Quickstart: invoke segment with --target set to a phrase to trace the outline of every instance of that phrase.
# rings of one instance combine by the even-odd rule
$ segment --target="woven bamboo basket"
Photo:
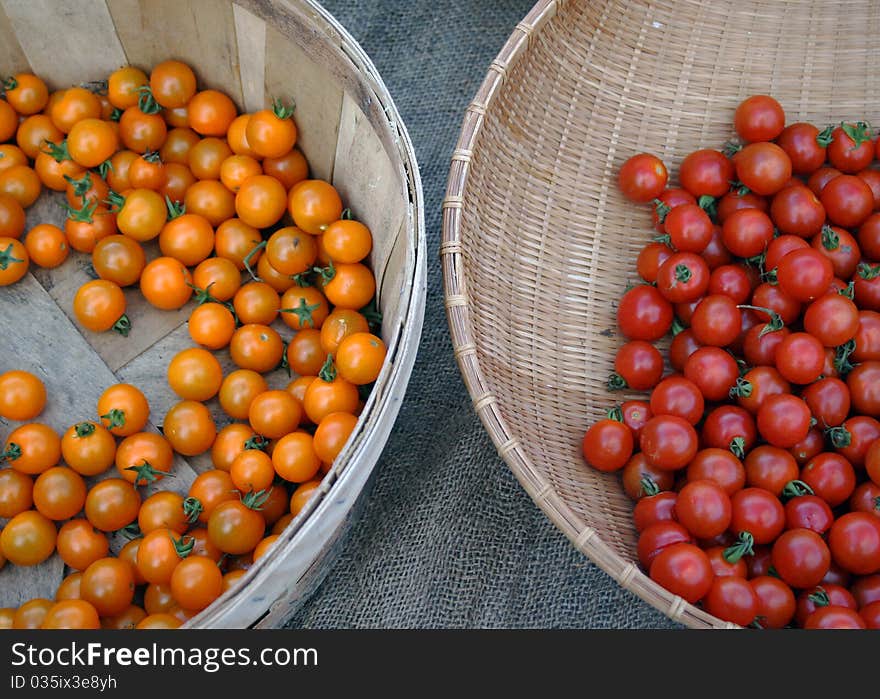
[[[732,120],[736,104],[751,93],[773,94],[784,106],[788,122],[808,120],[821,125],[855,117],[878,123],[880,75],[873,64],[880,21],[880,5],[867,1],[836,3],[817,0],[719,2],[703,0],[541,0],[517,27],[495,60],[467,112],[452,160],[443,215],[442,259],[447,311],[455,353],[476,410],[498,450],[533,499],[576,546],[627,589],[681,623],[697,628],[730,626],[662,589],[638,569],[630,503],[616,478],[587,469],[578,450],[584,429],[623,397],[605,390],[619,338],[614,310],[628,280],[636,280],[634,263],[640,247],[653,235],[648,210],[625,201],[616,186],[616,172],[627,157],[646,150],[662,157],[673,174],[684,155],[699,147],[718,148],[733,135]]]
[[[241,110],[251,111],[269,105],[274,96],[294,99],[300,146],[309,162],[312,176],[332,181],[356,217],[370,227],[374,240],[370,261],[376,277],[387,358],[353,435],[303,512],[284,531],[278,543],[248,571],[242,582],[185,625],[192,627],[269,627],[281,625],[322,579],[357,513],[402,401],[416,355],[424,313],[426,277],[422,191],[413,147],[395,106],[373,63],[347,31],[314,0],[1,0],[0,5],[0,69],[4,75],[29,70],[43,77],[52,89],[104,79],[119,66],[130,63],[146,69],[171,57],[193,65],[202,88],[217,88],[229,94]],[[25,330],[1,334],[0,371],[26,367],[45,380],[51,401],[40,419],[58,430],[93,415],[97,398],[106,386],[121,380],[141,386],[151,403],[151,418],[158,421],[176,400],[164,379],[169,358],[190,344],[186,324],[192,305],[174,313],[150,309],[136,290],[126,293],[133,328],[129,337],[83,332],[70,319],[73,294],[88,277],[88,259],[83,257],[54,270],[37,270],[0,294],[0,318]],[[5,567],[0,573],[0,606],[14,606],[31,597],[52,597],[63,573],[63,563],[55,556],[35,568]],[[195,474],[210,467],[210,454],[188,459],[177,458],[173,472],[160,486],[185,493]],[[56,196],[45,194],[28,212],[28,224],[64,221]],[[215,400],[208,403],[220,427],[229,421]],[[278,371],[268,382],[283,387],[290,378]],[[216,354],[226,372],[233,367],[226,351]],[[0,435],[12,429],[0,418]]]

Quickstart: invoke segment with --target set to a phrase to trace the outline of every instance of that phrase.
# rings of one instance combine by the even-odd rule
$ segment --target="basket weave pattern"
[[[616,172],[626,157],[646,150],[662,157],[673,174],[684,155],[698,147],[719,147],[732,136],[732,112],[743,97],[760,92],[775,95],[786,109],[788,123],[807,119],[821,126],[846,118],[877,121],[880,108],[871,100],[880,82],[872,57],[880,22],[880,6],[870,2],[700,2],[689,0],[602,2],[543,0],[520,23],[492,66],[467,113],[452,161],[444,206],[442,256],[447,310],[455,351],[475,408],[498,449],[531,496],[573,543],[620,583],[674,619],[693,627],[731,627],[654,584],[637,568],[631,504],[615,477],[587,469],[578,450],[585,427],[629,395],[608,392],[605,383],[622,340],[616,329],[615,306],[628,280],[636,281],[635,257],[653,233],[648,208],[628,204],[616,188]]]

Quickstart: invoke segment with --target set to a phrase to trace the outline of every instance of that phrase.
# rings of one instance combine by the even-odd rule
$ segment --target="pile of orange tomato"
[[[49,269],[63,264],[72,251],[89,256],[97,278],[80,286],[73,300],[72,314],[87,333],[131,331],[123,288],[137,285],[145,299],[160,311],[172,311],[196,300],[187,327],[195,346],[177,353],[167,367],[168,384],[181,399],[152,430],[149,401],[137,387],[123,383],[106,388],[95,409],[61,435],[37,420],[50,397],[39,378],[22,366],[0,374],[0,418],[22,423],[4,437],[0,454],[0,565],[34,566],[58,552],[68,571],[53,599],[32,599],[16,609],[0,608],[0,628],[172,628],[206,607],[237,582],[303,509],[354,430],[367,392],[383,366],[387,349],[375,330],[375,277],[365,262],[372,248],[371,230],[353,218],[330,182],[309,178],[308,162],[298,148],[293,106],[277,99],[269,109],[241,115],[226,93],[199,88],[192,68],[171,59],[155,66],[150,74],[130,65],[113,72],[104,85],[50,91],[38,76],[23,73],[6,79],[0,106],[0,288],[21,280],[32,264]],[[173,475],[175,455],[194,456],[210,451],[213,469],[200,473],[184,495],[162,489],[145,498],[141,488]],[[64,192],[65,227],[40,222],[26,231],[25,212],[45,189]],[[216,398],[233,422],[219,430],[205,402]],[[271,389],[264,374],[287,367],[290,383]],[[237,368],[225,375],[214,352],[226,349]],[[114,555],[109,536],[121,530],[129,541]]]

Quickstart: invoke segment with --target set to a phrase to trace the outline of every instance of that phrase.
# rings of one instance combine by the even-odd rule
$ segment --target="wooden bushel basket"
[[[740,101],[751,94],[771,94],[783,104],[787,122],[808,121],[823,126],[845,119],[878,123],[880,74],[875,64],[880,6],[875,2],[660,0],[540,0],[516,29],[494,62],[466,114],[451,166],[443,216],[442,258],[447,310],[455,352],[475,408],[500,453],[530,495],[575,546],[626,588],[675,620],[695,628],[732,627],[661,588],[638,569],[632,507],[617,478],[588,469],[579,451],[584,430],[610,407],[637,394],[608,393],[606,385],[621,338],[616,323],[615,309],[628,281],[636,281],[635,261],[640,248],[654,235],[649,208],[626,202],[616,186],[618,169],[628,157],[645,150],[663,158],[674,185],[679,162],[697,148],[719,148],[733,136],[733,112]]]
[[[369,262],[375,273],[388,357],[353,434],[314,497],[269,552],[254,565],[238,585],[185,625],[191,627],[269,627],[281,625],[324,576],[342,535],[350,525],[396,418],[416,355],[423,320],[426,291],[423,204],[417,163],[409,137],[382,79],[358,43],[313,0],[1,0],[0,5],[0,68],[4,75],[20,71],[36,72],[54,89],[105,79],[115,68],[128,63],[145,69],[172,57],[193,65],[201,89],[216,88],[229,94],[241,110],[252,111],[269,105],[274,96],[295,100],[300,147],[309,161],[312,176],[332,181],[355,217],[370,227],[375,241]],[[94,418],[96,400],[105,387],[122,380],[141,386],[150,401],[154,426],[176,400],[164,377],[169,358],[191,343],[185,326],[192,304],[175,313],[150,309],[135,287],[125,292],[133,328],[129,337],[81,332],[71,318],[73,293],[88,277],[88,256],[77,255],[57,270],[37,270],[0,294],[0,315],[5,327],[0,344],[0,371],[23,367],[38,374],[47,385],[49,404],[39,419],[61,432],[75,421]],[[53,597],[64,570],[57,555],[34,569],[7,565],[0,573],[0,606],[15,606],[32,597]],[[178,458],[171,478],[160,485],[184,493],[197,472],[210,468],[210,453],[189,460]],[[28,225],[64,220],[55,194],[45,194],[28,213]],[[229,422],[215,400],[208,403],[220,427]],[[288,376],[280,372],[268,376],[270,386],[285,386]],[[226,372],[232,367],[227,351],[216,353]],[[0,419],[0,434],[4,436],[13,428]]]

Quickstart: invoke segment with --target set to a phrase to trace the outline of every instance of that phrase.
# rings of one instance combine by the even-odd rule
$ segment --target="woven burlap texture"
[[[672,622],[618,585],[579,553],[536,507],[499,457],[473,411],[454,359],[444,312],[439,258],[440,214],[450,159],[465,110],[497,52],[532,4],[527,0],[383,0],[379,1],[325,0],[324,5],[351,31],[377,64],[403,116],[415,144],[424,185],[429,258],[427,311],[419,356],[396,427],[380,461],[375,485],[335,564],[314,596],[288,624],[292,627],[453,627],[580,627],[653,628],[674,626]]]

